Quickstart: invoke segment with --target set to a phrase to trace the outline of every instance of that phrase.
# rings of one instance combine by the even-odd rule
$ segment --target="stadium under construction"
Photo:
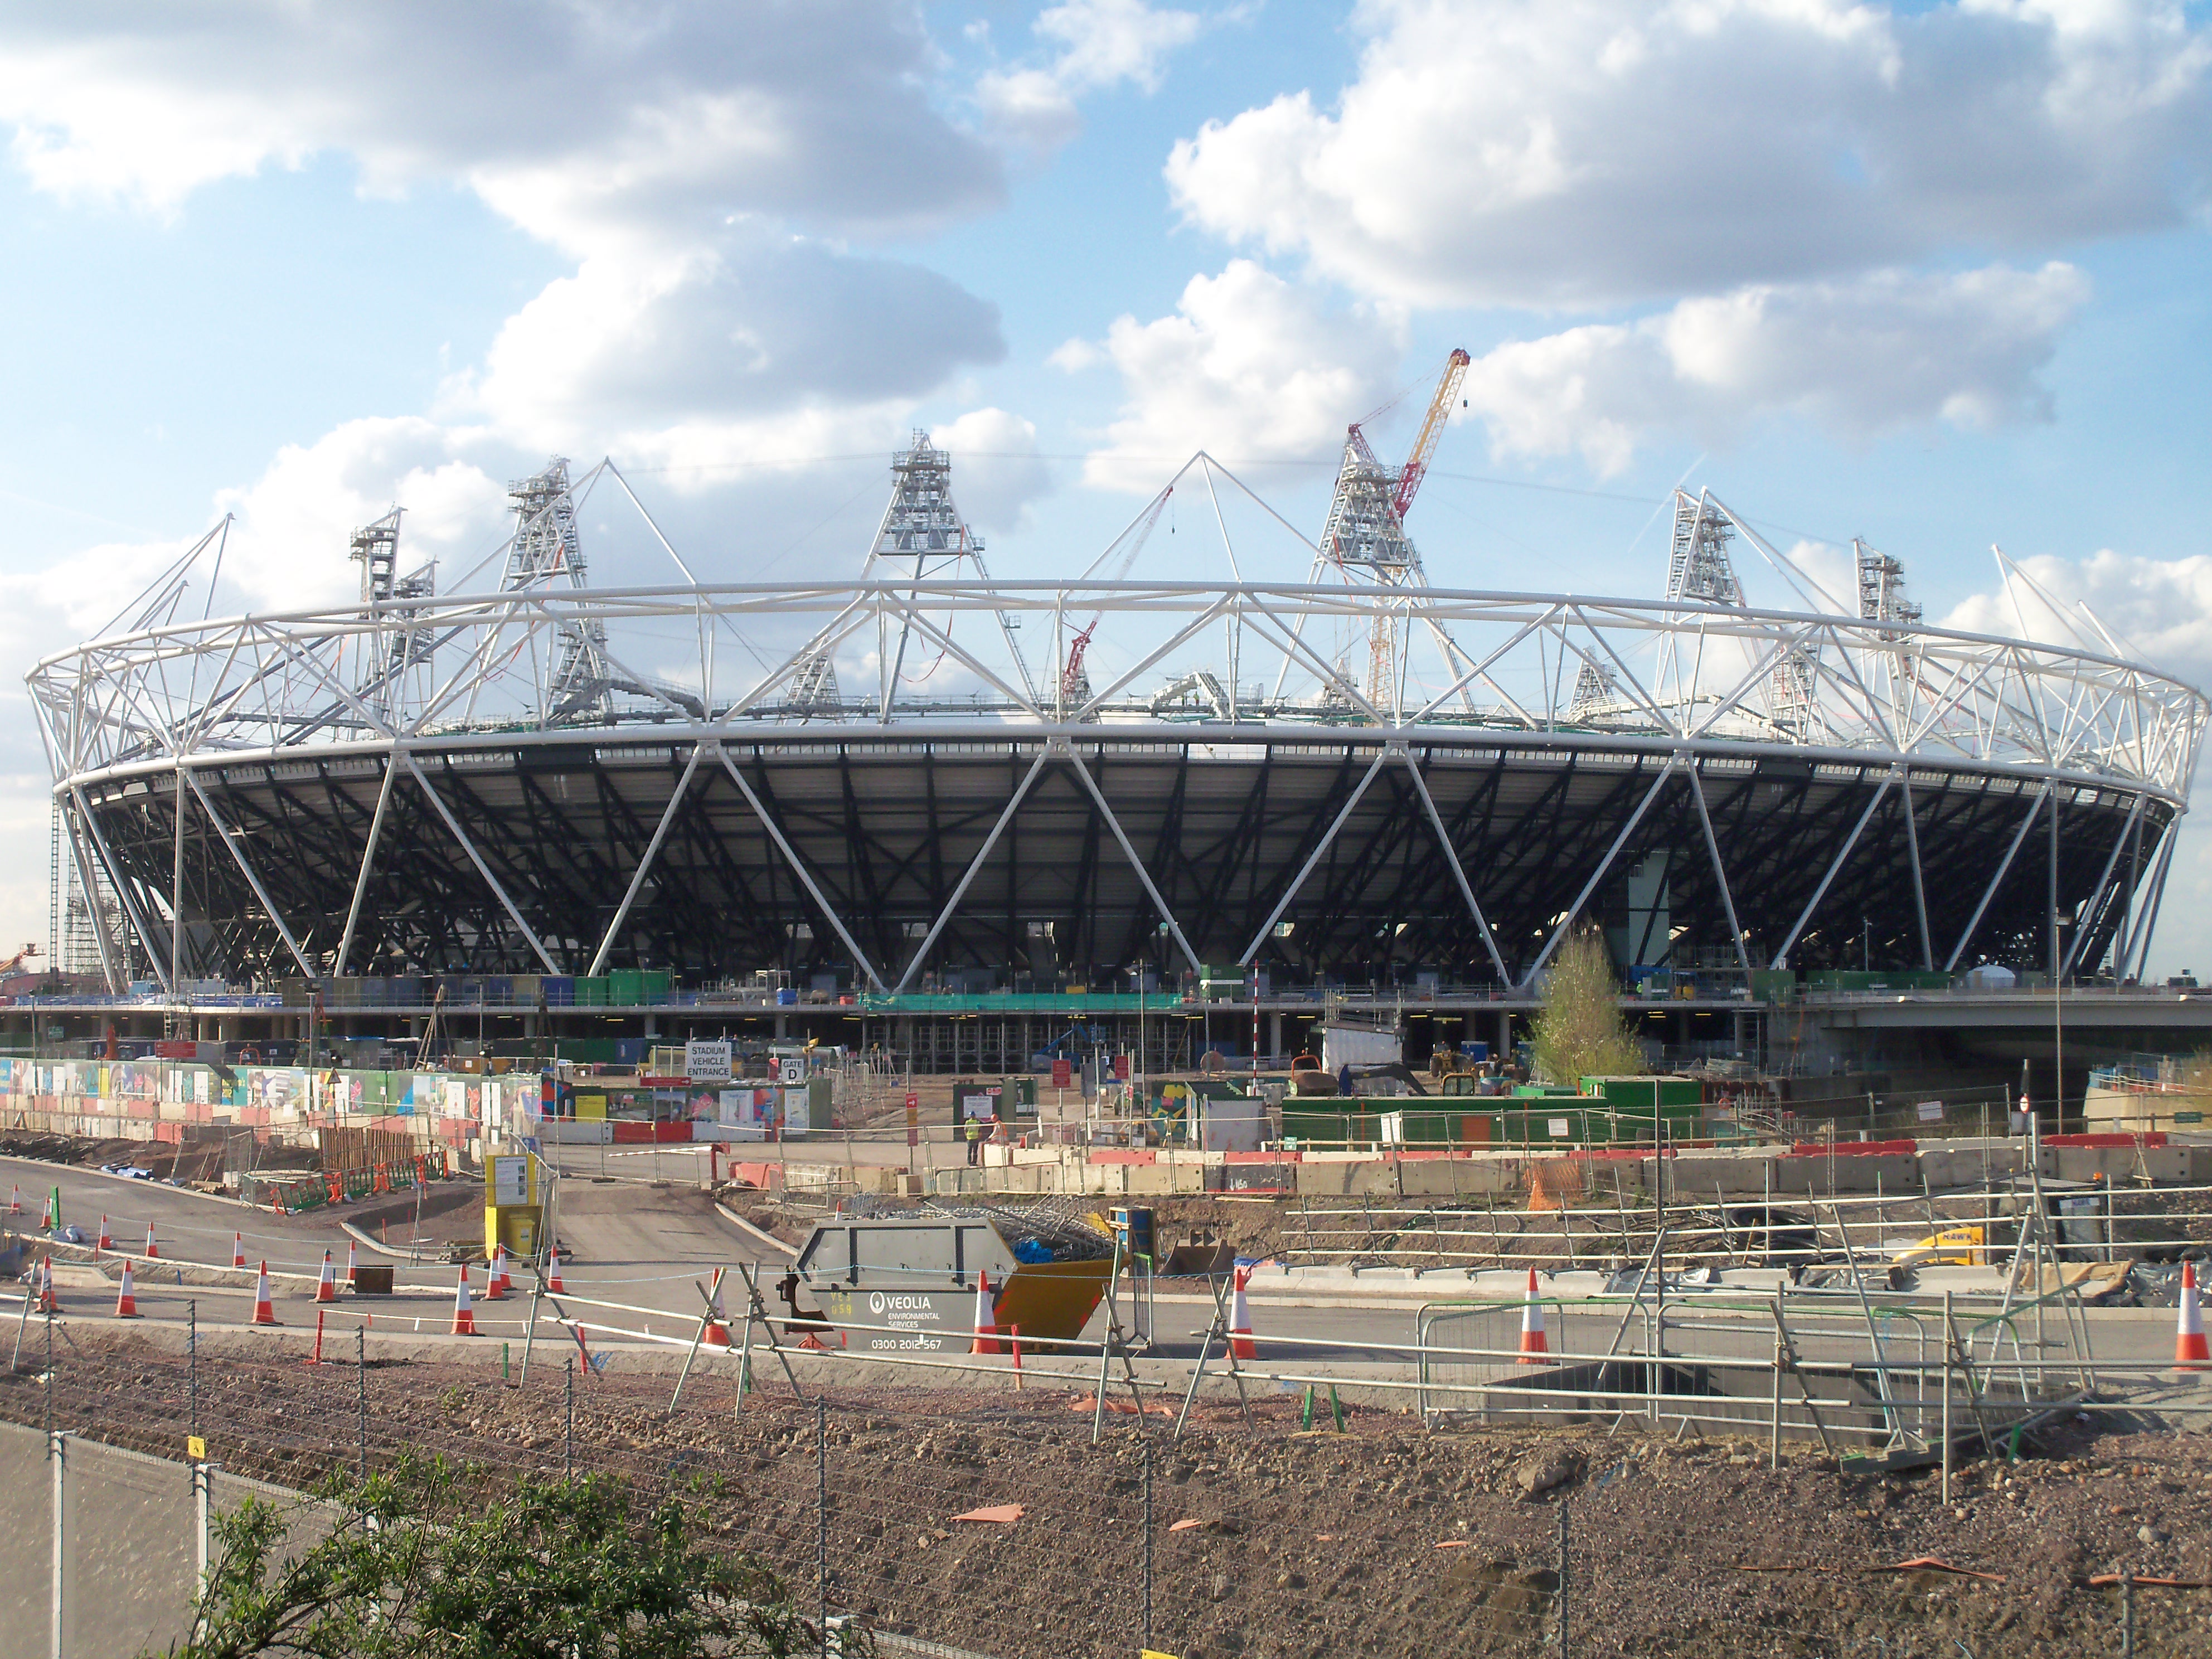
[[[1405,524],[1466,362],[1456,353],[1408,461],[1387,465],[1352,427],[1327,520],[1310,538],[1203,453],[1072,577],[998,580],[954,499],[953,458],[921,435],[892,461],[889,505],[854,573],[767,585],[700,581],[611,461],[574,475],[562,459],[512,488],[513,533],[482,580],[440,592],[428,569],[404,572],[398,510],[354,535],[359,599],[333,609],[191,620],[179,600],[224,532],[210,531],[111,631],[40,662],[28,682],[54,775],[57,942],[100,980],[52,1004],[136,1035],[418,1036],[434,1009],[485,1040],[776,1033],[884,1045],[923,1070],[1015,1069],[1036,1054],[1143,1041],[1159,1060],[1294,1050],[1330,993],[1423,1016],[1409,1042],[1503,1040],[1569,930],[1595,922],[1668,1044],[1741,1052],[1759,1043],[1758,1010],[1809,979],[1935,992],[1982,963],[2072,983],[2120,987],[2142,973],[2206,717],[2205,697],[2082,625],[2063,644],[1930,627],[1906,599],[1899,562],[1855,543],[1856,592],[1831,592],[1711,493],[1675,492],[1663,598],[1640,599],[1432,586]],[[593,586],[579,504],[625,504],[680,580]],[[1218,538],[1219,572],[1203,578],[1186,532],[1165,577],[1161,521],[1181,501],[1185,531]]]

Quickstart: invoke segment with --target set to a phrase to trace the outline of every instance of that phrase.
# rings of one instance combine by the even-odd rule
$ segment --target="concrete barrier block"
[[[2061,1180],[2087,1181],[2100,1176],[2109,1181],[2120,1181],[2148,1172],[2152,1181],[2176,1185],[2188,1178],[2191,1163],[2188,1154],[2193,1149],[2169,1147],[2047,1147],[2044,1149],[2045,1174]]]
[[[2024,1167],[2023,1149],[2017,1144],[1997,1143],[1986,1145],[1978,1139],[1968,1145],[1954,1146],[1941,1142],[1923,1143],[1916,1160],[1919,1174],[1929,1188],[1937,1191],[1980,1185],[1985,1179],[2000,1179],[2021,1173]]]
[[[1771,1158],[1749,1158],[1729,1155],[1683,1155],[1668,1161],[1667,1174],[1669,1194],[1691,1201],[1717,1194],[1732,1198],[1761,1194],[1769,1190],[1770,1167],[1781,1161]],[[1784,1182],[1775,1177],[1772,1190],[1784,1190]],[[1638,1167],[1648,1170],[1648,1160]]]
[[[1808,1194],[1895,1192],[1908,1194],[1920,1190],[1915,1155],[1910,1153],[1826,1157],[1813,1155],[1775,1158],[1775,1191]]]
[[[1401,1189],[1406,1196],[1490,1196],[1518,1188],[1518,1170],[1499,1161],[1451,1158],[1406,1162],[1398,1167]]]
[[[1395,1193],[1395,1187],[1388,1167],[1376,1159],[1363,1161],[1337,1160],[1303,1163],[1298,1167],[1298,1189],[1301,1194],[1321,1196],[1388,1195]]]

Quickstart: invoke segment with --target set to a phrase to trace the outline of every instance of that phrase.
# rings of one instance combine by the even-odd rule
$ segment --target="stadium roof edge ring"
[[[27,679],[52,770],[61,853],[71,882],[113,909],[100,944],[111,979],[476,970],[567,975],[644,966],[713,979],[771,967],[888,990],[967,971],[1091,984],[1132,968],[1264,967],[1279,977],[1526,981],[1579,920],[1602,924],[1623,964],[1955,969],[1983,958],[2078,973],[2141,971],[2209,710],[2199,691],[2107,648],[1968,635],[1901,616],[1444,588],[1338,570],[1307,583],[1128,580],[994,580],[979,548],[876,558],[855,581],[592,588],[556,493],[522,518],[499,591],[444,595],[398,576],[369,528],[358,604],[179,623],[173,580],[118,631],[43,659]]]

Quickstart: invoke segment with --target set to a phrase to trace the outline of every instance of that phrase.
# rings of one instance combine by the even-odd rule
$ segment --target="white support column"
[[[368,830],[345,925],[333,972],[335,976],[344,976],[357,924],[380,836],[380,831],[398,767],[397,751],[388,755],[377,802]]]
[[[879,991],[885,988],[883,978],[858,945],[836,909],[830,904],[811,874],[726,751],[718,744],[715,751],[722,764],[796,874],[869,980]]]
[[[1573,924],[1581,910],[1674,770],[1677,763],[1671,756],[1659,769],[1651,785],[1566,913],[1529,969],[1523,982],[1532,981]]]
[[[1175,917],[1087,769],[1066,738],[1055,739],[1054,748],[1068,761],[1094,801],[1162,920],[1165,922],[1194,975],[1202,975],[1202,967]]]
[[[1418,765],[1407,748],[1399,747],[1397,751],[1405,763],[1431,823],[1438,838],[1443,854],[1471,915],[1477,924],[1502,986],[1511,984],[1510,976],[1451,841],[1448,831]]]
[[[138,937],[150,969],[162,982],[165,991],[173,994],[163,954],[156,945],[155,931],[133,902],[121,869],[104,840],[80,789],[73,789],[71,794],[77,805],[79,817],[90,838],[97,859],[103,869],[127,920]],[[87,891],[89,903],[95,890],[88,886]]]
[[[1379,748],[1370,767],[1265,921],[1238,960],[1240,965],[1249,965],[1320,859],[1324,856],[1381,769],[1391,757],[1388,745]]]
[[[1917,915],[1923,950],[1923,971],[1933,971],[1932,941],[1924,894],[1924,880],[1917,836],[1917,813],[1910,791],[1909,763],[1900,768],[1898,777],[1905,817]]]
[[[561,969],[489,866],[453,814],[432,786],[429,780],[410,751],[398,751],[407,768],[477,870],[532,948],[549,975],[557,975]]]
[[[1858,839],[1896,778],[1893,773],[1886,774],[1841,848],[1824,874],[1817,888],[1783,941],[1773,959],[1773,966],[1778,969],[1787,967],[1788,954],[1854,848]]]
[[[1732,939],[1748,986],[1751,969],[1747,949],[1704,793],[1701,776],[1692,757],[1681,757],[1690,784],[1716,878],[1721,895]]]
[[[2136,903],[2148,870],[2142,858],[2142,822],[2138,819],[2134,833],[2130,855],[2130,872],[2125,881],[2118,941],[2113,954],[2115,980],[2125,977],[2136,936]],[[2153,845],[2153,860],[2154,864],[2159,847]]]
[[[181,890],[184,860],[184,817],[185,772],[179,758],[174,774],[173,875],[170,896],[169,981],[172,988],[181,986]]]
[[[586,976],[599,976],[613,945],[686,794],[706,744],[696,742],[690,758],[592,961]]]
[[[2148,796],[2139,793],[2086,904],[2079,914],[2093,924],[2102,902],[2116,863],[2142,815]],[[2079,953],[2090,932],[2087,927],[2077,927],[2076,936],[2069,947],[2060,970],[2061,980],[2073,970]]]
[[[2176,843],[2176,835],[2180,821],[2179,815],[2169,824],[2161,839],[2149,890],[2136,930],[2135,976],[2139,981],[2147,971],[2148,955]]]
[[[114,956],[114,941],[108,937],[104,921],[94,902],[98,890],[81,842],[73,802],[65,797],[57,804],[62,810],[69,839],[70,854],[98,946],[104,975],[111,994],[120,995],[127,990],[128,981]],[[58,955],[62,946],[58,939],[52,943]]]
[[[179,766],[179,774],[187,783],[229,852],[300,968],[303,977],[313,979],[316,974],[258,877],[248,861],[236,836],[215,809],[211,801],[190,772]],[[173,979],[173,987],[180,982]]]
[[[1943,971],[1950,973],[1970,941],[1986,908],[2008,872],[2014,857],[2041,808],[2044,795],[2049,793],[2050,787],[2047,782],[2032,803],[1994,876],[1984,892],[1956,945],[1945,963]]]

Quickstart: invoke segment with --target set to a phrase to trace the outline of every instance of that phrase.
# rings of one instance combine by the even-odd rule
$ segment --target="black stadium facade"
[[[799,586],[592,587],[585,579],[573,483],[563,465],[515,487],[518,528],[496,590],[443,595],[397,572],[397,515],[356,537],[363,598],[336,611],[201,622],[166,622],[183,577],[150,596],[137,626],[48,658],[29,678],[52,758],[66,878],[115,908],[109,975],[181,981],[469,971],[561,975],[655,968],[699,983],[777,969],[855,993],[1112,985],[1141,967],[1177,978],[1263,969],[1275,983],[1525,983],[1578,920],[1601,922],[1620,966],[1960,970],[1979,961],[2118,977],[2141,969],[2207,711],[2202,695],[2098,641],[2041,645],[1932,629],[1897,599],[1896,563],[1861,547],[1856,604],[1801,589],[1791,609],[1745,604],[1729,549],[1772,550],[1711,496],[1678,498],[1670,599],[1638,601],[1430,587],[1415,562],[1342,557],[1335,516],[1303,583],[1158,581],[1128,577],[1158,504],[1079,580],[997,582],[951,504],[947,458],[921,443],[896,459],[891,506],[859,577]],[[1235,482],[1201,459],[1183,476],[1224,489]]]

